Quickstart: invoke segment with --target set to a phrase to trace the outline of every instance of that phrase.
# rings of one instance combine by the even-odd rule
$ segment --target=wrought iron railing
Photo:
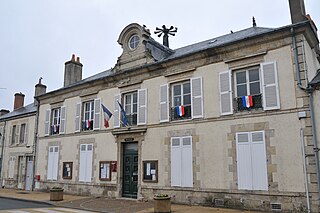
[[[263,108],[262,103],[262,95],[260,94],[256,94],[258,95],[252,95],[252,99],[253,105],[250,107],[248,107],[244,106],[242,99],[242,97],[238,97],[234,98],[234,110],[235,112],[244,111],[249,111],[253,109],[259,109]]]

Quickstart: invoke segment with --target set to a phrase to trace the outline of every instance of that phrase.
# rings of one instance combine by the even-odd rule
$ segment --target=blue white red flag
[[[242,99],[243,107],[249,108],[253,106],[253,102],[252,97],[251,95],[247,96],[242,96]]]
[[[182,106],[176,106],[176,112],[179,117],[181,117],[185,114],[184,107],[185,106],[180,105]]]
[[[109,126],[109,121],[112,116],[112,113],[102,104],[101,103],[102,107],[104,116],[104,124],[105,128],[108,128]]]
[[[128,126],[128,119],[125,111],[122,106],[119,102],[120,101],[117,101],[120,107],[122,114],[121,112],[122,116],[120,117],[122,117],[121,122],[122,120],[123,125]]]

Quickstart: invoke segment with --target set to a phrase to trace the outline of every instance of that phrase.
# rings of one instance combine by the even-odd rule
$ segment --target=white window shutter
[[[181,142],[180,138],[171,138],[171,186],[181,186],[181,177],[182,179],[181,168],[182,159],[181,152]]]
[[[114,128],[119,128],[120,126],[120,107],[118,103],[118,100],[120,103],[120,94],[116,94],[118,95],[115,95],[114,100],[114,114],[113,112],[114,120]]]
[[[12,142],[12,136],[13,126],[10,126],[9,137],[9,141],[8,145],[12,145],[13,140]]]
[[[44,135],[47,136],[50,134],[50,119],[51,109],[47,109],[45,113],[45,130]]]
[[[47,171],[47,180],[52,180],[53,172],[54,152],[53,154],[54,149],[55,148],[51,146],[50,148],[49,146],[48,155]]]
[[[263,100],[263,106],[264,110],[267,110],[280,109],[279,91],[278,86],[277,71],[276,66],[276,62],[269,62],[265,63],[261,63],[262,80]]]
[[[75,132],[80,132],[81,128],[81,103],[77,103],[76,105],[76,109],[75,124]]]
[[[147,89],[141,89],[139,90],[138,91],[138,119],[137,123],[138,125],[142,125],[146,124],[147,120]]]
[[[86,157],[86,170],[85,181],[87,182],[91,182],[92,172],[92,164],[93,150],[93,146],[92,144],[88,144],[87,146]],[[90,148],[91,146],[91,150]]]
[[[53,165],[52,170],[53,168],[52,176],[52,180],[57,180],[58,174],[58,170],[59,166],[58,168],[59,156],[59,147],[57,146],[54,147],[53,158]]]
[[[182,140],[182,151],[181,149],[182,155],[182,166],[181,164],[182,171],[181,186],[186,187],[193,187],[193,174],[192,147],[192,138],[190,137],[183,137]]]
[[[20,143],[20,136],[19,138],[20,134],[20,125],[16,125],[15,139],[15,143],[18,144]]]
[[[221,115],[228,115],[233,113],[232,102],[232,96],[231,72],[230,70],[228,71],[220,72],[219,75],[219,83],[220,101],[220,111]]]
[[[252,138],[251,136],[252,144],[251,142],[252,163],[252,181],[253,189],[256,190],[268,190],[267,166],[266,159],[266,149],[264,139],[264,134],[263,130],[258,132],[252,132],[251,134]]]
[[[100,129],[100,123],[101,107],[101,99],[99,98],[97,99],[95,99],[94,102],[94,119],[93,130],[97,130]]]
[[[27,144],[28,142],[28,133],[29,129],[28,131],[29,126],[26,122],[25,127],[24,143]]]
[[[60,134],[64,134],[66,129],[66,108],[67,107],[63,106],[61,108],[61,115],[60,120],[61,118],[60,126],[59,134],[60,132]]]
[[[8,178],[12,178],[10,179],[14,178],[14,172],[15,160],[15,156],[11,156],[9,159]]]
[[[237,166],[238,184],[238,188],[240,189],[253,190],[252,181],[251,153],[250,146],[249,137],[249,133],[247,132],[236,133],[237,154]]]
[[[168,98],[169,93],[168,88],[168,84],[165,84],[160,86],[160,118],[160,122],[168,122],[169,120],[169,103]]]
[[[79,181],[85,181],[85,177],[86,163],[86,144],[81,144],[80,147],[80,152],[79,169]]]
[[[203,117],[203,105],[202,86],[202,77],[191,78],[191,92],[192,100],[191,98],[192,108],[192,118],[199,118]]]

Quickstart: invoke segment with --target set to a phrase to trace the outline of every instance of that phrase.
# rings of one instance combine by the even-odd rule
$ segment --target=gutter
[[[315,126],[314,108],[313,105],[313,95],[314,89],[309,83],[307,88],[303,87],[301,83],[300,72],[300,70],[298,62],[298,52],[296,44],[296,40],[293,27],[291,27],[292,41],[293,48],[294,54],[294,61],[296,74],[297,80],[297,86],[302,90],[308,93],[309,97],[310,109],[310,113],[312,129],[312,135],[313,147],[315,158],[316,164],[316,168],[318,191],[318,197],[320,198],[320,179],[319,158],[319,149],[317,143],[317,138]],[[309,197],[309,193],[307,190],[305,195]],[[320,200],[319,198],[318,201],[318,205],[320,205]],[[306,154],[305,157],[307,157]],[[308,184],[308,183],[309,182],[305,183]],[[308,201],[308,197],[307,198]]]

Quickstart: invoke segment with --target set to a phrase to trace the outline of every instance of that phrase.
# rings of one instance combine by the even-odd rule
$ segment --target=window
[[[232,72],[231,70],[222,72],[219,73],[219,81],[220,103],[220,109],[221,115],[226,115],[233,114],[233,111],[237,112],[240,111],[263,108],[261,109],[266,110],[280,109],[279,91],[278,87],[277,70],[276,62],[268,62],[260,64],[259,66],[238,70]],[[234,92],[232,89],[232,85],[234,85]],[[231,79],[234,79],[233,84]]]
[[[19,143],[22,144],[27,143],[27,133],[26,124],[24,123],[25,124],[21,124],[20,130],[20,134]]]
[[[48,109],[46,110],[45,119],[45,136],[51,135],[64,134],[65,132],[66,114],[66,107],[64,106],[60,106],[62,107],[55,108],[51,110],[52,109]]]
[[[48,155],[48,161],[47,180],[57,180],[58,174],[58,169],[59,151],[59,147],[57,146],[49,146]]]
[[[268,190],[268,186],[266,152],[264,131],[256,131],[254,132],[242,132],[236,133],[237,159],[238,188],[248,190]]]
[[[171,85],[172,102],[171,109],[171,116],[172,120],[177,120],[182,119],[191,118],[191,94],[190,81],[186,81],[186,82],[179,83]]]
[[[123,100],[122,105],[121,103],[121,95],[119,94],[115,95],[114,104],[114,127],[117,128],[123,126],[123,114],[122,110],[118,102],[121,104],[126,115],[128,123],[128,126],[145,125],[147,121],[147,89],[140,89],[138,90],[133,92],[127,93],[122,95],[123,99],[122,100]]]
[[[100,168],[99,173],[99,179],[102,181],[110,181],[111,179],[111,162],[109,161],[100,161],[99,164],[100,165],[99,168]]]
[[[171,138],[171,186],[189,187],[193,187],[193,175],[192,152],[192,139],[191,135],[186,137],[175,137]]]
[[[83,103],[83,107],[82,124],[82,130],[86,131],[87,130],[93,130],[94,114],[94,101],[91,101]]]
[[[252,67],[254,68],[250,68],[242,70],[237,71],[234,73],[235,95],[235,100],[234,98],[235,106],[235,110],[237,111],[241,111],[251,109],[255,109],[262,108],[261,89],[260,90],[261,85],[260,76],[260,67]]]
[[[178,120],[199,118],[203,118],[203,109],[202,86],[202,77],[196,77],[186,81],[169,84],[171,85],[165,84],[160,86],[160,96],[159,94],[160,100],[160,122],[167,122],[171,120]],[[170,91],[167,89],[170,88]]]
[[[80,147],[80,156],[79,175],[79,181],[86,182],[91,182],[92,172],[92,165],[93,149],[93,145],[91,144],[81,144]]]
[[[51,133],[50,133],[51,135],[58,134],[59,134],[60,122],[60,108],[55,108],[57,109],[53,109],[51,113],[52,116],[51,121]]]
[[[127,116],[128,122],[128,123],[130,126],[135,125],[137,125],[137,101],[138,103],[137,96],[137,92],[132,92],[134,93],[125,94],[124,97],[124,108]]]
[[[62,175],[63,179],[72,179],[72,178],[73,162],[63,162],[63,173]]]
[[[136,49],[139,44],[140,39],[138,35],[136,34],[135,34],[131,36],[128,43],[129,48],[132,50]]]
[[[11,145],[12,145],[16,144],[16,140],[17,140],[16,136],[17,126],[15,125],[14,124],[12,128],[11,139]]]

